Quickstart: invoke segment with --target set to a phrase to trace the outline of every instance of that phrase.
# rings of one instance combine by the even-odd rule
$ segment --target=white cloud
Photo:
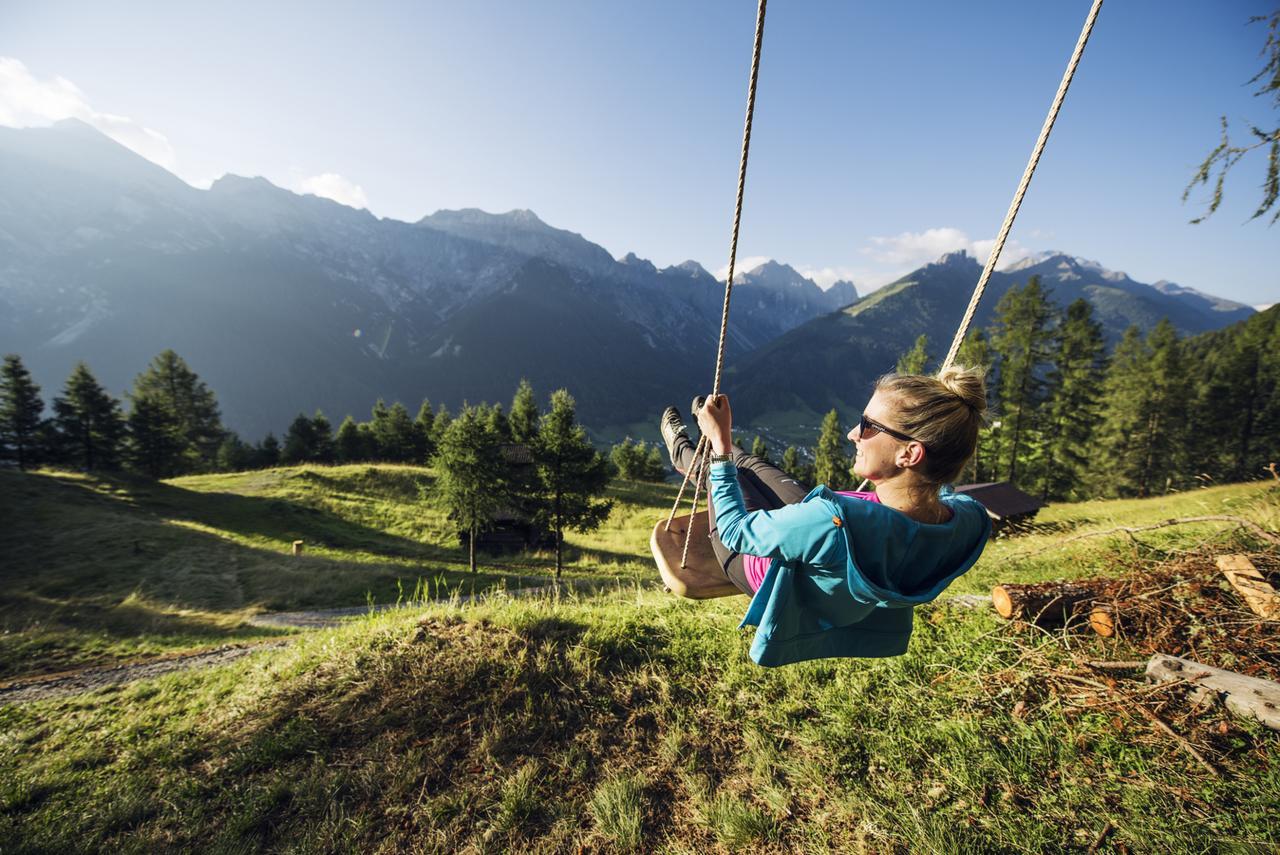
[[[843,280],[853,282],[860,292],[864,290],[863,281],[876,275],[876,271],[871,271],[865,268],[857,268],[845,266],[828,266],[817,268],[806,266],[797,267],[799,273],[817,284],[824,290],[829,289],[835,282]]]
[[[973,241],[963,230],[952,227],[940,227],[918,232],[904,232],[894,236],[877,236],[869,239],[869,244],[861,249],[861,253],[877,263],[878,273],[869,277],[868,286],[875,288],[888,283],[911,271],[936,260],[945,253],[964,250],[984,265],[994,244],[994,238]],[[998,268],[1003,268],[1031,255],[1033,251],[1014,240],[1007,241],[1002,251]]]
[[[368,209],[368,199],[362,187],[336,173],[324,173],[303,179],[297,183],[296,188],[299,192],[308,193],[335,201],[341,204],[360,209]]]
[[[735,279],[739,274],[748,272],[774,259],[770,256],[747,256],[745,257],[738,257],[735,262]],[[728,273],[728,265],[726,264],[712,272],[714,276],[717,280],[724,281]]]
[[[47,126],[62,119],[73,118],[79,119],[96,128],[117,142],[153,162],[172,171],[176,162],[174,149],[165,136],[127,117],[96,111],[88,102],[83,92],[72,82],[62,77],[41,80],[32,75],[21,61],[10,57],[0,57],[0,125],[15,127]]]

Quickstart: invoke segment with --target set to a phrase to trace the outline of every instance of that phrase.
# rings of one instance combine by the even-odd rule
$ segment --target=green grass
[[[919,609],[910,651],[895,659],[822,661],[777,669],[758,669],[746,656],[751,634],[735,629],[746,600],[680,601],[650,585],[644,543],[669,487],[619,486],[620,505],[598,541],[577,540],[572,573],[616,576],[620,587],[597,594],[430,605],[300,636],[283,650],[90,694],[0,709],[0,846],[5,851],[308,851],[1025,852],[1084,851],[1108,822],[1112,828],[1101,851],[1272,851],[1280,844],[1274,813],[1280,797],[1277,735],[1215,709],[1195,711],[1175,695],[1146,700],[1225,773],[1216,779],[1126,703],[1082,701],[1055,673],[1078,674],[1083,660],[1138,658],[1127,642],[1026,629],[943,601]],[[313,556],[323,569],[398,567],[395,547],[454,568],[429,516],[414,519],[408,472],[384,479],[356,467],[320,492],[293,469],[161,486],[194,493],[156,516],[205,525],[231,550],[282,550],[294,531],[333,532],[329,556]],[[1191,555],[1243,550],[1274,564],[1280,552],[1223,523],[1062,542],[1069,535],[1193,514],[1236,513],[1274,531],[1280,516],[1280,490],[1250,483],[1139,502],[1102,502],[1046,509],[1033,533],[996,542],[954,591],[983,591],[994,581],[1114,575]],[[129,520],[159,506],[140,489],[45,474],[71,503],[132,503]],[[237,497],[314,507],[326,524],[319,530],[308,512],[278,520],[240,520]],[[211,597],[175,585],[167,597],[180,602]],[[77,526],[88,537],[92,516],[81,506]],[[532,568],[538,559],[518,558],[510,572]],[[362,551],[349,548],[347,537],[368,539]]]
[[[444,512],[429,500],[435,473],[419,466],[313,466],[180,478],[162,482],[45,470],[29,474],[0,469],[0,657],[0,679],[267,637],[274,634],[245,622],[253,613],[396,602],[417,591],[431,597],[501,586],[511,588],[545,584],[555,561],[550,553],[480,558],[481,572],[473,576]],[[646,578],[652,571],[643,549],[653,522],[674,495],[672,487],[619,482],[611,491],[619,501],[615,512],[598,533],[567,536],[567,577]],[[290,555],[294,540],[304,540],[304,555]]]

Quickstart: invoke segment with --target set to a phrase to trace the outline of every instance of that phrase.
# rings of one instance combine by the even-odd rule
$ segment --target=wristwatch
[[[724,462],[732,462],[732,455],[728,454],[721,454],[711,453],[708,457],[708,465]]]

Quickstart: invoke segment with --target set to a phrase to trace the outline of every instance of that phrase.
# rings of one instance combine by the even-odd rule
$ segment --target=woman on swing
[[[990,534],[989,516],[979,502],[948,490],[974,452],[987,401],[981,372],[952,366],[935,377],[891,374],[880,378],[858,424],[847,435],[857,448],[853,473],[874,483],[876,492],[834,492],[822,485],[810,490],[782,470],[731,445],[732,415],[727,397],[693,401],[699,427],[710,443],[708,499],[712,546],[727,578],[752,600],[741,625],[757,625],[750,657],[760,665],[772,666],[825,657],[884,657],[905,653],[911,632],[914,605],[931,601],[976,562]],[[670,406],[662,416],[661,431],[675,469],[683,473],[693,464],[695,447],[676,408]]]

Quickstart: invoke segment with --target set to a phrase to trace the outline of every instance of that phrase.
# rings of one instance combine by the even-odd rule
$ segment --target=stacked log
[[[1022,620],[1043,627],[1060,626],[1075,616],[1090,615],[1094,608],[1094,600],[1101,596],[1108,580],[1085,580],[1074,582],[1052,582],[1028,584],[1005,584],[995,586],[992,590],[992,602],[998,613],[1004,618]],[[1114,619],[1110,629],[1114,634]]]

